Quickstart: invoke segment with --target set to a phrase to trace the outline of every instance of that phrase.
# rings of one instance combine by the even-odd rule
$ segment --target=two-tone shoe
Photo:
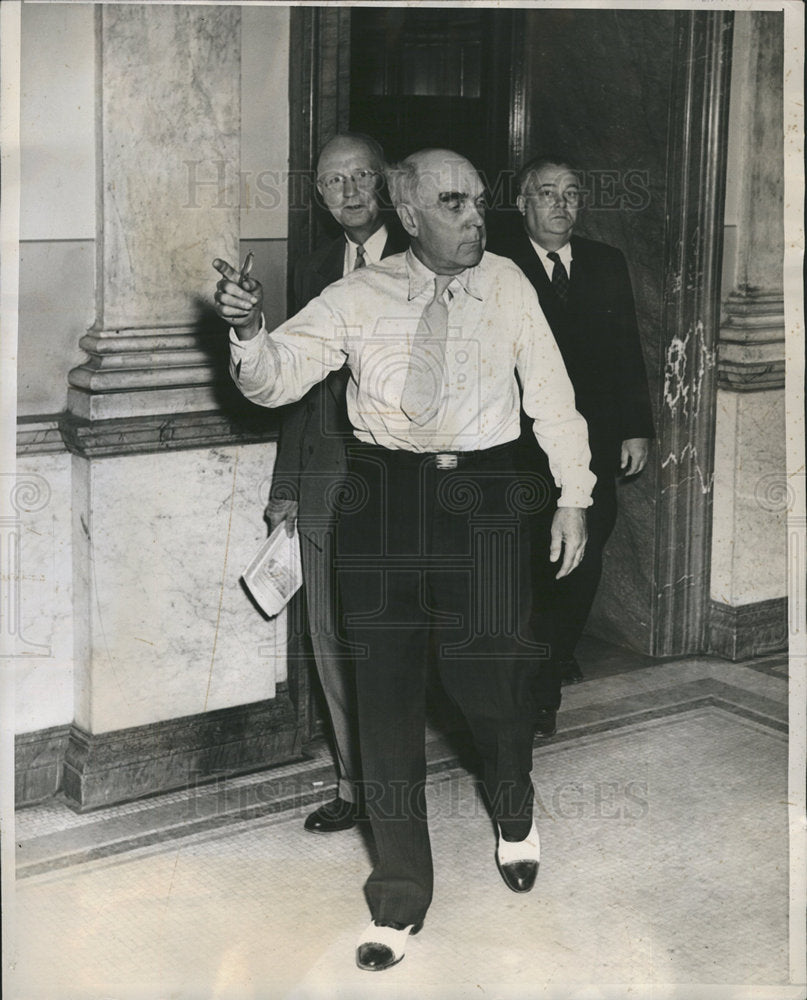
[[[534,823],[529,835],[524,840],[513,842],[504,840],[500,829],[496,855],[496,862],[504,882],[513,891],[519,893],[529,892],[534,886],[540,863],[540,841],[537,829]]]
[[[373,921],[362,934],[357,944],[356,955],[356,963],[359,968],[366,971],[383,971],[399,963],[403,958],[410,933],[417,933],[422,925],[406,925],[394,922],[384,923]]]

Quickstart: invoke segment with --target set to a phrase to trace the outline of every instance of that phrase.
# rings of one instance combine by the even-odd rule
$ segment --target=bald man
[[[495,858],[506,886],[517,893],[531,890],[538,870],[541,846],[533,818],[532,723],[525,692],[537,646],[523,630],[520,613],[529,608],[529,558],[520,534],[524,500],[518,464],[519,392],[562,492],[552,528],[551,557],[563,577],[577,567],[585,548],[585,515],[593,485],[585,422],[575,410],[573,390],[532,286],[513,263],[486,253],[484,185],[470,162],[448,150],[423,150],[387,173],[394,206],[410,239],[410,249],[334,283],[270,335],[261,325],[261,288],[221,261],[215,262],[222,275],[215,297],[220,315],[231,323],[231,372],[245,396],[261,405],[275,406],[299,397],[331,371],[348,364],[347,408],[354,435],[348,458],[349,499],[339,517],[337,565],[347,636],[355,651],[364,791],[378,857],[365,888],[373,920],[359,939],[355,960],[361,969],[380,972],[403,959],[408,935],[420,928],[432,898],[433,874],[425,801],[425,692],[427,663],[435,651],[442,685],[464,715],[480,757],[487,804],[499,831]],[[498,554],[515,552],[516,564]]]

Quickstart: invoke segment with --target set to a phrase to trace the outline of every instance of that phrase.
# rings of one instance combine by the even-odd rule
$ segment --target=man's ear
[[[526,207],[526,197],[522,194],[518,194],[516,201],[516,205],[519,212],[523,215],[525,215]]]
[[[403,227],[407,234],[411,237],[417,237],[418,233],[418,228],[416,218],[410,206],[404,203],[396,206],[396,211]]]

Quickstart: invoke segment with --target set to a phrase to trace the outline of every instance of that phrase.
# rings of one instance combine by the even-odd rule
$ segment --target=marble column
[[[70,373],[68,408],[73,415],[92,420],[213,409],[217,406],[216,382],[223,379],[218,347],[222,334],[211,321],[210,296],[215,276],[209,263],[216,255],[237,260],[239,232],[240,54],[240,9],[236,6],[105,4],[96,9],[97,192],[96,321],[80,344],[90,358]]]
[[[781,14],[770,12],[737,13],[733,102],[738,102],[733,119],[739,154],[730,166],[740,172],[737,212],[737,244],[733,287],[724,298],[718,348],[718,385],[709,643],[714,651],[736,660],[787,647],[786,572],[787,561],[784,368],[785,336],[782,268],[784,252],[783,215],[783,26]]]
[[[265,410],[246,418],[228,374],[226,329],[212,310],[213,257],[239,260],[241,13],[237,5],[111,4],[96,7],[97,193],[96,320],[80,343],[89,358],[69,374],[68,410],[59,427],[72,456],[71,485],[74,616],[74,716],[64,760],[62,791],[79,808],[90,808],[280,762],[299,755],[308,695],[286,671],[284,616],[266,622],[239,584],[239,576],[266,535],[263,513],[274,454],[275,425]]]
[[[784,374],[784,308],[782,278],[784,250],[783,211],[784,168],[783,131],[783,42],[781,14],[749,11],[738,34],[740,92],[735,95],[740,105],[735,124],[739,131],[740,157],[730,168],[740,170],[739,211],[734,286],[724,301],[724,318],[720,329],[719,380],[722,387],[746,392],[748,388],[780,387]]]

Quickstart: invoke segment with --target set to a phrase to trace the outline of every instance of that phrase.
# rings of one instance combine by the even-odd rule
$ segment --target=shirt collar
[[[366,242],[362,244],[365,252],[365,261],[367,265],[378,263],[382,258],[387,239],[388,233],[385,223],[380,228],[368,238]],[[356,250],[359,244],[351,240],[345,232],[345,236],[348,246],[348,251],[351,267],[355,263],[356,255]]]
[[[557,252],[568,273],[573,258],[571,244],[572,243],[568,242],[556,251]],[[538,255],[545,267],[551,269],[553,266],[553,262],[549,260],[548,255],[549,251],[538,243],[530,236],[530,241],[535,251]]]
[[[409,282],[408,300],[410,301],[418,296],[428,287],[433,287],[435,273],[427,267],[416,257],[411,248],[408,248],[405,258]],[[467,268],[453,277],[452,284],[456,281],[465,292],[478,300],[483,301],[479,286],[478,266]]]

